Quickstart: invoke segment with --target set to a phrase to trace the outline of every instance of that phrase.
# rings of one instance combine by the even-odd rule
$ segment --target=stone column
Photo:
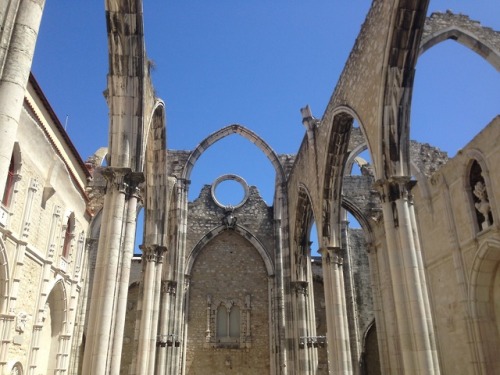
[[[314,289],[313,276],[311,262],[311,253],[310,244],[309,242],[307,249],[306,279],[309,286],[307,295],[306,316],[308,327],[308,331],[310,336],[315,337],[317,336],[316,325],[316,316],[314,294]],[[318,343],[309,348],[309,359],[310,373],[314,375],[317,373],[318,363],[318,352],[317,347]]]
[[[276,277],[275,281],[276,293],[275,297],[276,301],[275,305],[277,318],[276,322],[277,328],[278,352],[276,353],[278,364],[278,374],[282,375],[295,373],[295,349],[293,345],[294,331],[293,326],[286,324],[286,316],[290,319],[294,319],[294,314],[292,302],[292,293],[290,285],[291,277],[291,268],[289,247],[285,245],[286,240],[282,237],[282,220],[274,219],[276,242],[278,247],[276,251]]]
[[[176,216],[179,221],[177,243],[175,247],[177,251],[176,264],[171,266],[173,269],[173,278],[177,283],[176,295],[174,301],[170,335],[175,335],[176,339],[180,341],[184,341],[185,311],[185,302],[186,290],[189,284],[189,280],[186,280],[185,273],[185,260],[187,227],[187,211],[188,199],[187,197],[189,181],[178,179],[176,184],[178,201],[176,206],[177,210]],[[183,366],[182,350],[181,346],[177,347],[173,346],[167,350],[167,355],[166,374],[179,374]],[[180,343],[183,347],[185,343]]]
[[[439,373],[435,348],[433,326],[428,324],[432,318],[426,306],[429,302],[423,300],[428,298],[427,292],[423,290],[427,285],[423,274],[421,254],[417,249],[414,235],[417,231],[410,217],[409,188],[410,179],[406,177],[397,177],[385,182],[379,183],[381,194],[389,264],[393,291],[399,343],[404,373],[433,375]]]
[[[110,347],[113,343],[113,333],[111,329],[115,304],[117,300],[117,280],[121,246],[123,238],[122,231],[128,185],[126,180],[131,170],[127,168],[106,167],[102,173],[108,180],[108,187],[104,202],[102,223],[90,306],[86,345],[82,373],[96,375],[103,375],[109,373],[110,365],[110,359],[107,354],[111,352]]]
[[[296,302],[296,317],[299,347],[299,353],[298,357],[299,363],[299,368],[298,370],[300,374],[310,374],[308,342],[310,334],[309,335],[308,329],[306,309],[306,302],[308,291],[308,283],[305,281],[292,282],[292,290],[294,294]]]
[[[340,247],[324,247],[319,250],[322,256],[323,273],[324,281],[327,322],[327,349],[329,365],[329,372],[336,374],[352,374],[352,367],[350,346],[345,292],[343,278],[343,261]]]
[[[173,308],[177,286],[177,282],[170,280],[163,280],[161,284],[161,289],[162,293],[161,300],[160,321],[159,325],[160,329],[158,333],[158,338],[160,345],[157,349],[156,372],[158,374],[164,374],[165,372],[167,356],[167,340],[170,335],[170,326]]]
[[[135,173],[130,176],[129,181],[130,185],[128,188],[129,198],[127,204],[127,211],[124,237],[119,281],[117,287],[118,294],[114,321],[114,338],[111,357],[111,361],[110,374],[116,375],[120,374],[121,356],[123,343],[124,329],[127,307],[127,302],[129,286],[131,262],[133,255],[135,242],[137,211],[137,204],[140,197],[140,190],[138,186],[144,179],[142,173]]]
[[[4,191],[11,158],[23,105],[26,87],[29,78],[35,46],[44,6],[46,0],[21,0],[19,5],[3,67],[0,78],[0,193]],[[3,31],[0,35],[4,36]]]
[[[150,336],[150,346],[149,353],[150,351],[149,365],[150,373],[154,372],[155,367],[156,351],[156,347],[158,331],[159,316],[161,288],[162,283],[161,278],[162,278],[162,274],[164,254],[167,250],[166,248],[162,247],[158,247],[157,251],[156,260],[155,270],[154,289],[154,294],[152,314],[151,320],[152,320]]]
[[[144,274],[142,280],[143,284],[142,313],[140,321],[139,339],[138,340],[137,365],[136,374],[141,375],[148,375],[149,357],[149,346],[151,323],[150,315],[153,307],[153,299],[154,293],[153,286],[155,273],[156,249],[155,245],[150,245],[148,246],[142,246],[141,249],[143,253],[142,260],[144,263]]]
[[[386,325],[385,313],[390,316],[390,309],[382,303],[383,299],[381,294],[381,290],[383,287],[379,275],[385,271],[384,267],[379,267],[379,263],[377,261],[377,248],[372,244],[367,244],[369,265],[371,280],[371,285],[373,300],[373,308],[375,319],[379,354],[380,364],[380,369],[382,374],[386,374],[391,373],[391,368],[389,358],[389,352],[387,342],[387,338],[392,332]],[[398,367],[394,367],[395,371]]]

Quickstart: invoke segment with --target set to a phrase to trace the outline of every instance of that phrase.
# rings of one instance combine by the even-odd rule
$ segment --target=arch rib
[[[237,224],[234,228],[235,231],[253,245],[260,255],[265,265],[268,276],[274,276],[274,268],[272,260],[264,246],[258,238],[245,228],[242,226]],[[196,259],[206,245],[220,234],[226,230],[228,230],[225,225],[220,225],[207,233],[202,237],[194,247],[187,259],[185,275],[190,275]]]
[[[276,153],[264,140],[255,133],[243,126],[238,124],[232,124],[213,133],[203,140],[191,153],[187,161],[184,169],[182,178],[188,180],[189,180],[193,168],[199,158],[208,148],[221,139],[233,134],[238,134],[257,146],[266,156],[272,164],[276,172],[279,183],[285,182],[285,176],[283,167]]]
[[[433,13],[430,17],[426,19],[424,33],[420,45],[418,54],[421,55],[432,47],[444,41],[451,39],[470,49],[482,57],[498,71],[500,71],[500,32],[481,26],[478,22],[470,20],[468,16],[453,13],[449,11],[445,13]]]

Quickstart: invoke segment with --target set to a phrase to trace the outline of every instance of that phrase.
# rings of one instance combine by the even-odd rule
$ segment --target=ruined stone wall
[[[348,232],[349,239],[348,240],[350,255],[350,261],[349,268],[352,274],[354,295],[354,302],[356,311],[355,315],[357,320],[358,330],[359,337],[362,339],[369,325],[374,321],[371,279],[366,243],[362,229],[349,229]]]
[[[487,363],[482,365],[493,373],[498,369],[497,355],[489,355],[489,348],[498,346],[500,342],[497,332],[500,313],[492,299],[498,288],[498,275],[499,257],[491,256],[500,250],[500,230],[498,217],[500,197],[500,175],[496,173],[500,160],[500,120],[498,116],[454,157],[427,180],[419,181],[414,189],[414,200],[431,301],[442,373],[473,373],[479,369],[474,366],[476,351],[480,354],[479,360]],[[485,229],[478,223],[470,179],[470,170],[473,160],[478,161],[482,168],[494,222]],[[474,319],[470,316],[471,310],[474,315]]]
[[[194,261],[190,274],[188,317],[187,325],[188,333],[186,364],[187,374],[226,373],[233,371],[243,374],[270,373],[270,323],[269,278],[263,258],[249,240],[233,229],[227,229],[212,237],[208,236],[208,242],[200,249],[199,241],[212,230],[223,225],[225,210],[214,202],[211,195],[211,186],[205,185],[202,189],[199,197],[188,205],[187,255],[193,257]],[[262,244],[270,259],[274,259],[274,226],[272,218],[272,207],[268,207],[260,196],[256,188],[251,185],[248,199],[242,206],[234,210],[237,225],[243,227]],[[235,342],[227,343],[217,337],[217,310],[221,303],[228,307],[232,303],[240,309],[241,338]],[[198,253],[191,253],[196,246]],[[206,328],[208,319],[210,326]]]
[[[245,239],[233,231],[225,231],[208,243],[197,258],[192,271],[190,282],[188,314],[187,324],[188,328],[186,362],[186,374],[197,375],[225,373],[235,373],[251,375],[259,373],[270,373],[269,324],[269,308],[268,277],[262,258],[254,247]],[[240,336],[229,343],[221,343],[222,338],[217,337],[217,310],[221,303],[228,305],[228,301],[240,309]],[[210,322],[210,337],[207,339],[207,318]],[[248,327],[247,313],[250,323]]]
[[[274,258],[274,226],[272,218],[272,208],[268,206],[260,196],[256,187],[250,185],[249,190],[249,197],[246,203],[242,207],[234,209],[234,214],[237,218],[237,224],[244,227],[258,238],[265,248],[271,258]],[[224,209],[216,205],[211,196],[211,185],[205,185],[202,189],[198,198],[188,204],[188,226],[187,245],[188,253],[193,249],[203,236],[216,227],[221,225],[225,214]]]
[[[480,22],[475,20],[471,20],[468,15],[456,14],[449,10],[444,13],[436,12],[426,19],[421,45],[421,49],[420,54],[424,52],[435,44],[447,39],[452,39],[470,48],[484,58],[498,69],[500,69],[500,32],[488,27],[482,26]]]

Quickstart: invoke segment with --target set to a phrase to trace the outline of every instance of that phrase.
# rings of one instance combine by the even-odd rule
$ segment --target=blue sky
[[[304,135],[299,109],[308,103],[316,117],[321,117],[357,35],[370,4],[367,0],[342,1],[326,0],[307,1],[285,0],[264,1],[220,0],[188,0],[182,1],[146,0],[144,5],[146,46],[149,58],[156,64],[153,80],[158,95],[166,102],[168,147],[174,149],[192,149],[209,134],[232,123],[242,124],[257,133],[279,153],[296,153]],[[107,63],[107,44],[103,1],[74,0],[60,1],[47,1],[34,60],[33,72],[63,124],[68,116],[68,132],[83,159],[107,143],[107,108],[102,93],[106,86]],[[418,62],[412,112],[412,138],[438,146],[453,155],[499,112],[500,75],[489,64],[465,48],[449,40],[425,53]],[[192,175],[191,199],[196,198],[202,183],[210,183],[222,174],[231,173],[239,174],[251,184],[257,186],[268,203],[272,202],[274,175],[269,161],[253,146],[236,135],[218,143],[202,156]],[[500,30],[500,2],[496,0],[431,0],[430,11],[447,9],[468,14],[485,25]]]

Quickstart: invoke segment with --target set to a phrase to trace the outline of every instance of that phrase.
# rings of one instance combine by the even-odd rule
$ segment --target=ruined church
[[[495,117],[452,159],[435,147],[409,140],[411,99],[417,61],[422,54],[449,38],[472,50],[500,72],[500,33],[462,15],[449,12],[426,16],[429,0],[374,0],[322,118],[315,118],[307,106],[301,110],[305,137],[295,154],[277,154],[262,137],[245,127],[235,123],[208,135],[192,150],[168,150],[165,103],[155,95],[145,48],[141,0],[105,0],[109,58],[106,98],[109,109],[109,144],[84,161],[80,156],[30,70],[45,0],[9,0],[0,2],[0,338],[0,373],[8,375],[81,374],[268,375],[331,374],[375,375],[499,374],[500,364],[500,116]],[[242,176],[228,173],[206,183],[195,200],[188,200],[191,173],[199,158],[216,142],[235,134],[258,146],[275,171],[274,199],[269,205]],[[217,194],[217,186],[228,181],[241,185],[244,197],[234,205],[225,204]],[[144,211],[141,256],[134,256],[137,214]],[[313,224],[319,240],[319,257],[311,253]],[[348,227],[347,213],[359,220],[361,229]],[[368,149],[370,161],[360,157]]]

